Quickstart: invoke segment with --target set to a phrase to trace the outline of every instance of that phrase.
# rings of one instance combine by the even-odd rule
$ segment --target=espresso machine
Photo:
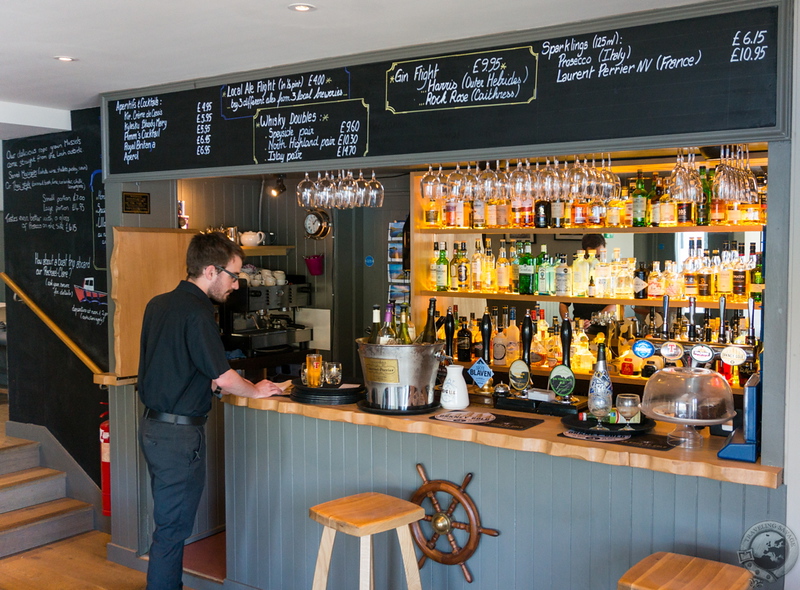
[[[226,302],[220,305],[219,314],[222,339],[227,351],[241,350],[246,357],[251,357],[308,348],[308,344],[312,338],[312,329],[294,322],[296,308],[310,306],[311,287],[302,276],[298,276],[299,281],[279,286],[248,286],[246,279],[239,279],[239,288],[233,291]]]

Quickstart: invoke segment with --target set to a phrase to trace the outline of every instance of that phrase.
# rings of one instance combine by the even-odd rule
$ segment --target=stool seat
[[[410,590],[422,590],[420,577],[412,537],[408,525],[422,519],[425,515],[424,509],[415,503],[376,492],[368,492],[329,501],[309,508],[309,517],[324,526],[315,568],[312,590],[325,590],[326,587],[335,535],[337,531],[360,538],[359,590],[373,590],[372,535],[394,529],[398,536],[407,583]]]
[[[360,537],[387,531],[418,521],[426,514],[420,505],[398,498],[375,492],[368,492],[329,501],[310,508],[309,513],[310,518],[323,525],[352,536]]]
[[[667,552],[658,552],[647,557],[630,568],[620,579],[617,586],[617,590],[682,590],[690,588],[694,590],[744,590],[750,587],[751,572],[741,567],[705,559]]]

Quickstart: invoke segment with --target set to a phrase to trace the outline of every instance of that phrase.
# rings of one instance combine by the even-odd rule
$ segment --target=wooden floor
[[[143,590],[146,585],[146,577],[145,573],[106,561],[106,545],[110,540],[110,535],[96,531],[91,531],[70,538],[9,557],[0,560],[0,590]]]

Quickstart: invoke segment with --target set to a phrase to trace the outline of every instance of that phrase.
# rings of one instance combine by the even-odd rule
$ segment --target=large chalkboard
[[[527,42],[476,51],[300,73],[296,75],[107,101],[108,173],[115,174],[337,159],[377,156],[729,130],[774,128],[779,124],[777,113],[779,7],[769,6],[747,10]]]
[[[82,346],[95,363],[107,371],[108,361],[105,213],[105,196],[100,170],[99,108],[73,113],[73,131],[5,141],[3,165],[6,272],[67,335]]]

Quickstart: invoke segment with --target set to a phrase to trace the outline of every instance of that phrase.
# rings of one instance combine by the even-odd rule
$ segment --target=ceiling
[[[660,8],[702,3],[706,0],[496,0],[490,3],[479,0],[311,0],[318,10],[301,14],[288,9],[289,0],[139,0],[135,2],[84,0],[2,0],[0,7],[0,140],[69,129],[69,111],[100,105],[100,93],[104,93],[367,52],[542,27]],[[53,58],[62,54],[78,59],[67,64]]]

